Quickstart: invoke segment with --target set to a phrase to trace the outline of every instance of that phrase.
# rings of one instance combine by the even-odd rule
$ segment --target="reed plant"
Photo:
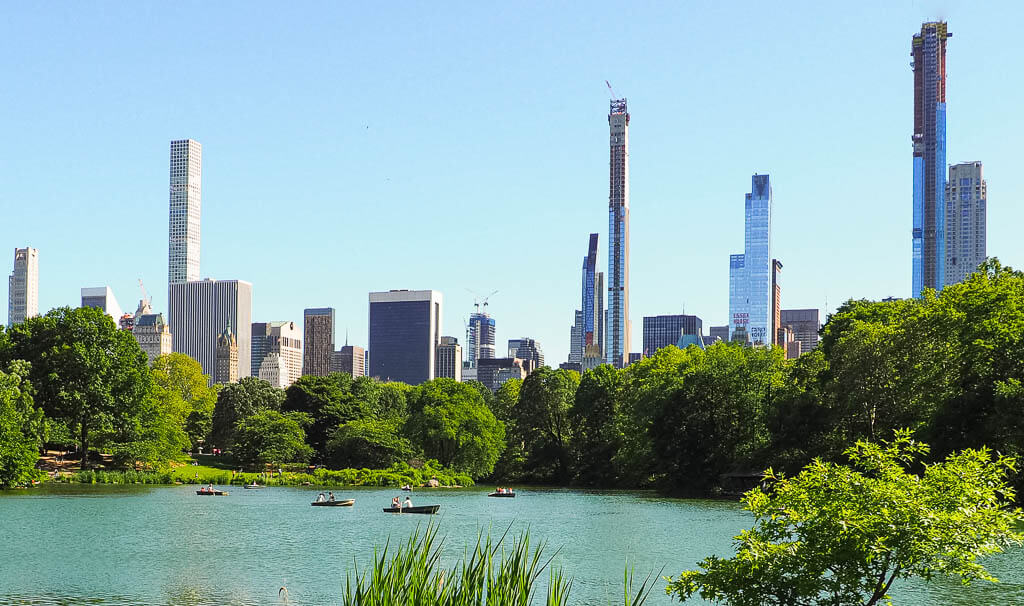
[[[529,606],[541,595],[545,606],[564,606],[568,604],[573,581],[551,562],[557,554],[545,555],[546,546],[542,543],[531,549],[530,532],[524,532],[509,540],[511,526],[495,541],[489,533],[480,533],[474,548],[470,550],[451,568],[442,568],[440,561],[443,541],[438,539],[438,527],[430,523],[422,533],[419,528],[393,552],[389,540],[381,550],[375,550],[372,567],[360,574],[357,565],[354,573],[347,575],[343,604],[349,606]],[[625,581],[625,606],[641,606],[651,590],[652,574],[642,583],[637,592],[632,592],[632,573],[627,570]],[[547,588],[543,594],[538,593],[538,581],[547,570]]]

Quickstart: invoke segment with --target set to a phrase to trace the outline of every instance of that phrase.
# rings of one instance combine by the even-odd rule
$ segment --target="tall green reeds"
[[[572,580],[565,577],[560,569],[550,565],[555,554],[546,557],[544,543],[531,550],[529,532],[520,534],[507,544],[509,529],[496,541],[488,534],[479,534],[475,548],[465,554],[458,564],[447,570],[439,565],[442,542],[437,539],[437,527],[431,523],[422,534],[418,529],[407,541],[392,552],[389,541],[382,550],[375,550],[372,568],[360,574],[358,570],[347,577],[343,605],[348,606],[528,606],[537,598],[538,580],[547,569],[548,581],[543,603],[547,606],[563,606],[569,603]],[[632,593],[632,573],[627,571],[625,581],[625,606],[641,606],[649,593],[652,574],[642,583],[636,594]]]

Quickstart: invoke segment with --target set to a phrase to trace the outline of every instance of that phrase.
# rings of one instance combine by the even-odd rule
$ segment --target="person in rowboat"
[[[321,492],[318,496],[316,500],[316,502],[324,502],[326,499],[325,494]]]
[[[335,502],[336,501],[335,494],[334,496],[333,492],[329,492],[328,500],[331,502]]]
[[[409,496],[406,496],[406,497],[402,506],[404,508],[411,508],[414,506],[413,505]]]
[[[401,508],[401,504],[400,497],[397,496],[393,498],[391,503],[391,507],[395,509],[399,509]]]

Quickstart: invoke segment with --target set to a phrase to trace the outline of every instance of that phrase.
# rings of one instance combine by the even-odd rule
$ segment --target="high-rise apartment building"
[[[946,173],[946,40],[953,35],[947,31],[947,22],[927,22],[922,25],[920,32],[913,35],[911,49],[914,90],[913,167],[912,286],[912,295],[919,298],[924,288],[942,289],[945,275],[945,250],[946,206],[944,202]]]
[[[745,246],[743,255],[730,255],[730,340],[751,341],[755,345],[766,345],[774,342],[774,330],[772,312],[772,280],[773,266],[771,254],[771,221],[772,191],[768,175],[755,174],[752,178],[752,191],[745,196]]]
[[[983,177],[982,162],[967,162],[951,166],[945,192],[946,215],[945,270],[944,285],[954,284],[964,280],[987,258],[987,184]]]
[[[213,379],[215,384],[225,384],[238,382],[239,376],[239,363],[237,338],[230,328],[230,321],[217,338],[215,355],[216,359],[215,371]]]
[[[795,340],[800,342],[800,353],[806,353],[816,348],[819,341],[819,332],[821,327],[818,309],[793,309],[789,310],[781,310],[780,319],[781,325],[792,330]]]
[[[214,376],[216,363],[216,339],[225,326],[230,325],[236,338],[238,354],[238,372],[240,377],[251,376],[251,334],[252,284],[239,280],[217,280],[204,280],[170,285],[169,314],[168,323],[173,339],[174,352],[187,354],[201,364],[204,374]]]
[[[607,361],[618,369],[628,365],[628,356],[631,344],[631,327],[629,317],[629,178],[628,129],[630,118],[627,107],[627,99],[612,99],[608,116],[610,140],[609,219],[608,285],[606,351]]]
[[[251,323],[251,376],[260,376],[260,370],[265,357],[269,355],[276,355],[280,358],[285,371],[277,373],[277,387],[286,388],[296,381],[302,374],[303,362],[302,334],[299,328],[294,322],[284,321],[273,322]]]
[[[583,337],[584,329],[583,311],[579,310],[574,310],[574,323],[570,330],[570,349],[568,359],[568,363],[581,364],[583,355],[583,345],[584,341]]]
[[[781,271],[783,266],[781,262],[776,259],[772,259],[772,273],[771,277],[772,283],[772,287],[771,291],[772,297],[772,307],[771,311],[772,323],[774,330],[773,334],[774,338],[773,343],[777,345],[783,346],[783,343],[779,340],[778,329],[781,325],[780,321],[781,303]]]
[[[101,310],[110,317],[116,326],[120,327],[120,323],[123,312],[109,286],[102,287],[86,287],[81,289],[81,307],[93,307]]]
[[[169,248],[168,280],[170,285],[200,280],[200,228],[202,180],[202,146],[197,142],[190,139],[171,141],[170,148],[170,173]]]
[[[699,317],[692,315],[662,315],[658,316],[644,316],[643,321],[643,357],[651,357],[660,349],[669,345],[678,346],[684,335],[698,337],[702,336],[702,321]]]
[[[492,391],[497,391],[503,383],[511,379],[525,379],[531,370],[529,362],[515,358],[491,358],[479,360],[477,368],[477,379]]]
[[[132,334],[142,350],[147,355],[150,365],[159,356],[173,353],[173,338],[162,314],[145,313],[134,316]]]
[[[544,366],[544,355],[540,343],[534,339],[526,337],[508,340],[507,350],[509,358],[518,358],[530,361],[533,369],[539,368]]]
[[[361,347],[348,345],[347,344],[333,354],[331,363],[330,372],[337,372],[347,374],[354,378],[366,376],[366,372],[367,352]]]
[[[495,320],[485,311],[476,311],[470,315],[467,327],[467,360],[466,365],[470,368],[476,368],[478,359],[490,359],[495,357],[496,343],[496,329]]]
[[[458,343],[457,338],[449,336],[442,336],[440,344],[437,346],[436,359],[436,378],[450,378],[460,382],[462,381],[462,347]]]
[[[13,270],[9,278],[8,326],[24,322],[26,319],[37,316],[39,307],[38,296],[38,249],[27,247],[22,249],[15,249]]]
[[[331,360],[334,353],[334,333],[335,309],[328,307],[323,308],[308,308],[304,310],[304,338],[305,346],[302,369],[302,375],[325,376],[330,373]]]
[[[385,292],[369,292],[369,334],[368,345],[372,355],[369,375],[384,380],[399,381],[414,385],[420,384],[436,377],[435,364],[436,349],[440,342],[442,326],[442,296],[440,292],[429,290],[418,291],[402,290],[393,290]]]

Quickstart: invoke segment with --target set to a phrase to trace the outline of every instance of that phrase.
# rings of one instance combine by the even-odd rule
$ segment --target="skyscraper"
[[[462,348],[455,337],[447,336],[442,336],[441,341],[436,350],[436,378],[450,378],[460,382],[462,381]]]
[[[702,321],[699,317],[692,315],[661,315],[659,316],[644,316],[643,321],[643,357],[652,357],[659,349],[672,345],[678,345],[682,336],[687,335],[698,337],[702,335]]]
[[[911,51],[914,86],[913,170],[912,284],[912,295],[919,298],[924,288],[942,289],[945,275],[945,238],[946,120],[946,50],[947,38],[953,35],[947,31],[947,22],[927,22],[922,25],[920,32],[913,35]]]
[[[347,344],[333,354],[330,369],[331,373],[338,372],[348,374],[354,378],[361,377],[366,375],[366,363],[367,357],[364,348],[356,346],[352,346]]]
[[[581,363],[584,351],[583,344],[583,324],[584,326],[583,313],[581,310],[574,310],[574,323],[571,328],[570,333],[570,349],[568,358],[568,362],[577,364]]]
[[[173,339],[174,352],[187,354],[201,364],[204,373],[213,377],[215,373],[216,340],[222,329],[230,323],[237,342],[238,373],[240,377],[251,376],[251,330],[252,284],[239,280],[228,281],[208,279],[204,280],[170,285],[169,314],[168,323]]]
[[[369,292],[369,334],[368,345],[372,355],[369,375],[383,380],[400,381],[414,386],[435,378],[435,363],[436,349],[440,342],[442,326],[442,296],[440,292],[429,290],[418,291],[402,290],[393,290],[385,292]]]
[[[216,366],[213,380],[215,384],[225,384],[238,382],[239,377],[239,367],[237,338],[231,330],[230,321],[217,338],[216,347]]]
[[[745,252],[741,255],[730,255],[730,339],[744,341],[748,339],[754,344],[771,344],[774,339],[774,330],[772,314],[772,280],[773,266],[771,254],[771,219],[772,193],[769,176],[755,174],[752,178],[752,191],[745,196]]]
[[[482,312],[478,310],[470,315],[467,327],[467,364],[468,368],[476,368],[478,359],[490,359],[495,357],[496,335],[495,320],[486,311]]]
[[[781,305],[781,271],[783,266],[781,262],[776,259],[772,259],[772,272],[771,276],[772,284],[771,295],[772,293],[772,309],[771,313],[773,332],[771,333],[773,337],[773,343],[784,347],[784,342],[779,338],[778,329],[781,325],[780,321]]]
[[[597,299],[596,282],[597,274],[596,270],[598,261],[598,242],[599,234],[593,232],[589,237],[588,254],[583,258],[581,295],[582,299],[581,308],[583,312],[584,323],[582,336],[583,340],[583,346],[596,344],[598,337],[598,329],[600,312],[597,305]]]
[[[251,376],[260,376],[260,369],[266,357],[272,355],[276,355],[281,359],[280,363],[285,372],[278,372],[276,387],[286,388],[296,381],[302,374],[303,362],[302,334],[294,322],[280,321],[276,322],[251,323]]]
[[[142,313],[135,316],[133,323],[132,334],[142,350],[146,353],[150,364],[159,356],[172,353],[173,349],[173,338],[164,320],[163,314]]]
[[[327,376],[330,372],[331,359],[334,353],[334,331],[335,309],[328,307],[323,308],[308,308],[304,310],[304,334],[305,348],[303,358],[302,375]]]
[[[818,309],[791,309],[780,311],[781,325],[791,329],[795,339],[801,343],[800,353],[806,353],[816,348],[819,342],[819,331],[821,327]]]
[[[629,318],[629,180],[628,129],[630,118],[627,108],[627,99],[612,99],[608,117],[610,136],[609,215],[608,287],[606,351],[607,361],[618,369],[627,365],[631,342],[631,328]]]
[[[169,259],[168,272],[169,285],[200,280],[200,218],[201,212],[202,148],[198,142],[190,139],[172,141],[170,145]]]
[[[967,162],[951,166],[945,192],[946,212],[946,223],[945,270],[944,285],[954,284],[962,281],[970,274],[986,259],[987,219],[987,184],[983,177],[982,162]]]
[[[119,326],[122,315],[122,311],[111,289],[107,286],[101,287],[86,287],[81,289],[81,307],[92,307],[97,308],[105,312],[114,321],[115,326]]]
[[[544,366],[544,355],[540,343],[533,338],[524,337],[517,339],[509,339],[507,350],[509,358],[518,358],[532,362],[532,369],[536,369]]]
[[[27,319],[38,315],[38,249],[28,247],[21,249],[15,249],[13,270],[9,278],[9,292],[8,327],[23,322]]]

